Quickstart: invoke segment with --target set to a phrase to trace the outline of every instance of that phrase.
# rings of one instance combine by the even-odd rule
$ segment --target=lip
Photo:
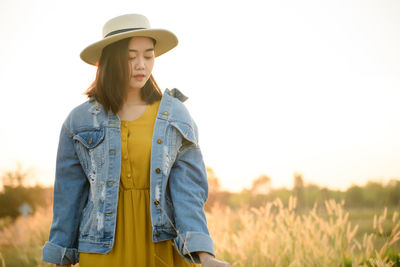
[[[145,77],[145,75],[143,74],[136,74],[138,75],[134,75],[133,77],[135,80],[142,81]]]

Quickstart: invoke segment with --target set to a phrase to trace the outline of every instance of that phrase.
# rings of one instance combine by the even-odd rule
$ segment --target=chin
[[[140,83],[138,83],[130,84],[130,88],[133,90],[139,90],[147,83],[145,82],[143,83],[138,84]]]

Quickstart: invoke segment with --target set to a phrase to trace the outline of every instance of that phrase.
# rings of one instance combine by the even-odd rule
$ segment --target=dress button
[[[161,172],[160,168],[156,168],[155,172],[156,170],[156,173],[160,173]]]
[[[128,175],[127,173],[127,177],[131,177],[131,176],[130,172]]]
[[[128,158],[128,156],[124,156],[124,159],[127,160]]]
[[[163,113],[164,115],[168,115],[168,111],[164,111]]]
[[[163,141],[160,139],[158,139],[157,142],[158,144],[162,144]]]
[[[154,203],[155,205],[159,205],[160,204],[158,200],[155,200]]]

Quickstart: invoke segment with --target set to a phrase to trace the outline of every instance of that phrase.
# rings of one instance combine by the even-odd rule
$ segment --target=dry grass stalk
[[[0,255],[1,265],[2,267],[6,267],[4,259],[0,251]]]

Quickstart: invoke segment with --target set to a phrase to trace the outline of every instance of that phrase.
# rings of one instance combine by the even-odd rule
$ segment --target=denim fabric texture
[[[43,247],[43,261],[59,264],[74,264],[79,262],[79,252],[107,254],[112,248],[114,243],[121,165],[120,118],[111,111],[106,112],[102,106],[92,98],[72,110],[63,124],[61,130],[57,155],[56,173],[54,186],[53,217],[49,239]],[[188,98],[176,89],[166,89],[162,97],[155,123],[152,140],[150,182],[151,215],[153,242],[173,239],[181,255],[191,262],[189,251],[196,263],[201,263],[195,251],[205,251],[214,255],[213,242],[210,236],[203,207],[208,197],[208,185],[206,172],[199,144],[197,127],[183,103]],[[178,235],[172,224],[177,228]]]

